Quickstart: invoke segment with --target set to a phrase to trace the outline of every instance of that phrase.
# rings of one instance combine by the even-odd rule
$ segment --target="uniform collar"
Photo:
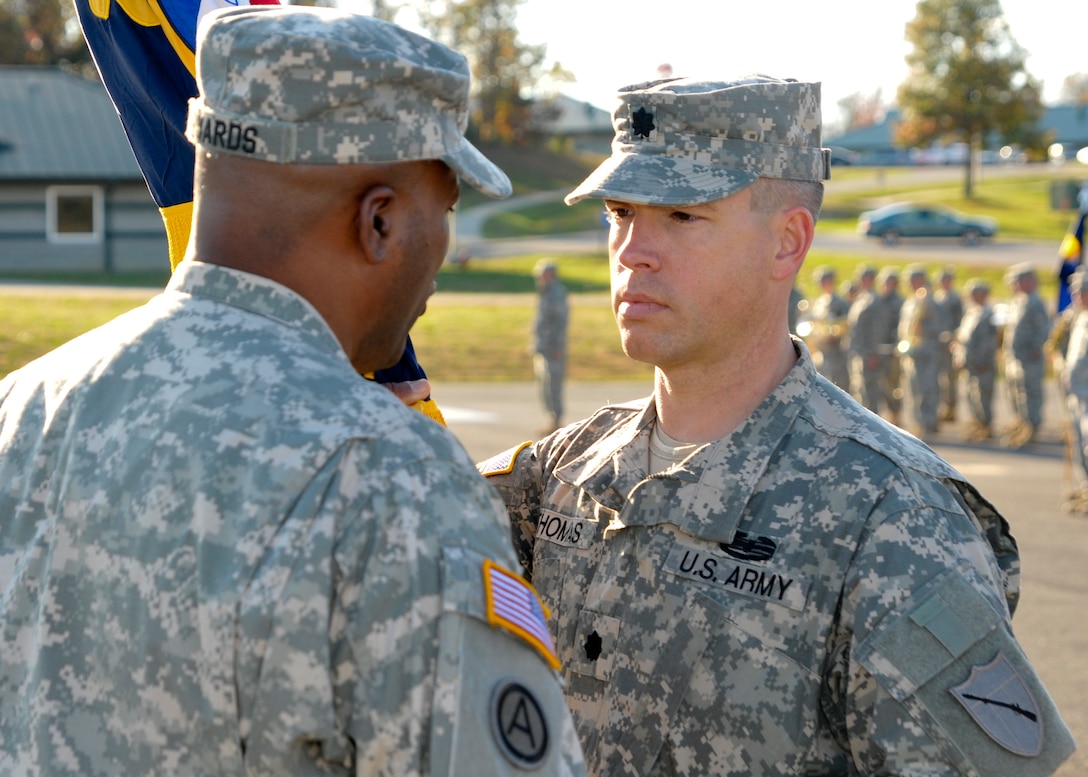
[[[312,304],[296,292],[268,278],[223,266],[191,260],[187,260],[179,264],[166,287],[166,291],[186,294],[214,301],[274,320],[301,332],[315,347],[325,351],[334,351],[346,360],[347,356],[331,328]]]
[[[724,438],[704,445],[678,466],[649,478],[646,472],[649,429],[657,414],[651,397],[640,413],[631,416],[576,458],[554,470],[555,478],[584,490],[602,505],[618,513],[611,526],[648,525],[669,522],[694,535],[720,542],[730,542],[745,508],[777,448],[807,403],[817,375],[806,346],[795,339],[799,359],[784,379],[738,429]]]

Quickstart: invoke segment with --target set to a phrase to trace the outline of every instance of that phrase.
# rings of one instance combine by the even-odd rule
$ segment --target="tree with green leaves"
[[[843,131],[851,131],[871,126],[881,121],[885,112],[884,104],[881,90],[870,93],[856,92],[838,101],[837,105],[843,118]]]
[[[1070,75],[1065,78],[1062,85],[1061,96],[1062,102],[1078,105],[1084,105],[1088,104],[1088,73],[1079,72]]]
[[[530,104],[526,94],[535,84],[539,77],[546,50],[544,45],[527,45],[520,42],[516,25],[517,8],[523,0],[431,0],[420,14],[422,23],[432,37],[463,53],[469,60],[472,70],[474,95],[470,131],[476,139],[510,144],[520,141],[525,137],[530,117]]]
[[[66,64],[75,66],[90,65],[90,55],[75,19],[75,10],[71,0],[0,0],[0,64],[33,65],[51,65]]]
[[[372,6],[371,15],[376,18],[391,22],[395,21],[396,16],[402,5],[394,3],[391,3],[386,0],[372,0]]]
[[[898,90],[898,103],[903,118],[896,133],[899,141],[914,148],[937,142],[964,141],[972,151],[965,164],[965,197],[973,194],[973,156],[988,136],[997,133],[1007,142],[1026,139],[1042,114],[1041,84],[1025,70],[1026,54],[1009,31],[999,0],[919,0],[915,18],[907,24],[905,38],[914,47],[906,58],[911,73]]]

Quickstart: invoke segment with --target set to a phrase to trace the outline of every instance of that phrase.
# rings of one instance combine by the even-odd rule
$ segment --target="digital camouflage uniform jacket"
[[[800,361],[742,427],[662,474],[647,477],[647,442],[655,415],[652,400],[610,407],[537,443],[478,465],[506,500],[523,564],[548,608],[575,721],[591,773],[598,775],[746,775],[1045,775],[1074,750],[1070,734],[1010,630],[1010,609],[1018,597],[1019,556],[1005,520],[969,484],[922,443],[878,419],[816,374],[807,351],[798,342]]]
[[[184,262],[163,295],[44,357],[0,382],[0,773],[52,775],[511,775],[530,764],[550,774],[582,774],[581,756],[546,645],[532,647],[532,617],[495,603],[500,589],[530,605],[531,591],[501,570],[517,569],[500,503],[450,433],[357,375],[331,330],[305,300],[272,281],[214,266]]]
[[[564,358],[566,353],[569,307],[566,287],[555,278],[538,296],[538,305],[533,328],[533,351],[551,359]]]
[[[1037,293],[1028,294],[1021,292],[1015,295],[1008,306],[1008,316],[1005,326],[1005,345],[1007,357],[1027,365],[1033,364],[1038,365],[1042,363],[1044,355],[1044,347],[1050,333],[1050,321],[1045,304]]]

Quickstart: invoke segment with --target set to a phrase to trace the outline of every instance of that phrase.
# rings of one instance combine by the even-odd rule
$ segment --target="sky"
[[[904,58],[911,48],[904,40],[904,25],[915,16],[916,0],[772,0],[765,2],[726,0],[629,0],[620,3],[603,0],[525,0],[519,8],[517,23],[521,43],[547,46],[546,66],[557,61],[577,79],[561,88],[565,94],[609,110],[618,87],[658,77],[658,66],[671,64],[673,75],[727,79],[757,72],[777,77],[821,82],[826,123],[836,114],[838,101],[857,93],[871,95],[879,89],[885,102],[893,102],[897,88],[908,74]],[[1083,0],[1001,0],[1013,38],[1028,52],[1027,70],[1043,82],[1045,103],[1057,102],[1066,75],[1088,72],[1088,4]],[[340,0],[341,7],[365,13],[371,10],[370,0]],[[413,19],[403,12],[396,21],[410,27]]]

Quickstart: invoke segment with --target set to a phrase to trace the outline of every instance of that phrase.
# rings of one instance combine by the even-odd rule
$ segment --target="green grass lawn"
[[[532,269],[539,256],[474,261],[464,270],[447,265],[439,272],[438,285],[443,294],[433,300],[425,316],[418,321],[411,334],[424,368],[433,379],[450,382],[532,380],[532,364],[527,349],[535,299]],[[572,293],[569,375],[572,380],[644,380],[652,374],[650,367],[632,362],[621,351],[606,291],[609,285],[607,259],[602,255],[562,257],[559,261],[561,276]],[[106,291],[94,297],[29,296],[0,294],[0,376],[60,344],[140,304],[138,300]],[[857,256],[813,251],[799,275],[798,286],[807,298],[817,294],[811,271],[818,265],[831,265],[843,279],[852,276],[862,260]],[[983,277],[991,283],[994,302],[1008,298],[1001,268],[958,266],[959,284],[971,277]],[[1043,273],[1040,292],[1048,302],[1054,299],[1056,280]],[[889,262],[881,265],[904,267],[906,262]],[[931,273],[941,268],[931,263]]]
[[[544,255],[529,255],[520,257],[471,260],[467,268],[460,268],[448,263],[442,267],[437,278],[438,290],[442,292],[494,293],[519,293],[530,294],[535,292],[535,284],[532,274],[533,267]],[[603,247],[602,253],[594,255],[564,255],[556,260],[561,269],[562,281],[570,293],[603,292],[609,290],[608,260]]]
[[[561,202],[540,204],[509,212],[499,213],[487,220],[483,227],[483,236],[490,239],[535,235],[582,232],[596,230],[605,231],[603,203],[598,199],[586,199],[570,207]]]
[[[459,302],[454,296],[432,305],[412,330],[412,338],[422,365],[433,380],[445,382],[488,381],[528,381],[533,379],[532,361],[528,349],[535,296],[527,295],[522,299],[505,298],[500,305],[481,305],[477,302]],[[570,318],[568,378],[575,381],[602,381],[647,380],[653,373],[652,368],[632,361],[622,353],[607,294],[599,294],[573,301]]]
[[[451,382],[478,381],[527,381],[533,379],[531,358],[527,350],[535,299],[533,293],[496,297],[496,304],[480,304],[478,296],[443,295],[441,303],[434,300],[411,334],[422,364],[432,380]],[[100,296],[84,297],[0,295],[0,377],[57,346],[141,304],[139,300],[103,291]],[[622,353],[606,293],[573,298],[570,327],[570,379],[575,380],[644,380],[653,374],[649,367],[632,362]]]
[[[0,293],[0,375],[4,375],[82,333],[94,328],[139,305],[140,301],[128,296],[116,295],[105,292],[100,296],[59,297],[55,295],[33,296],[11,295]]]
[[[900,168],[857,168],[841,174],[842,168],[835,168],[832,183],[828,185],[821,225],[822,229],[855,230],[860,212],[893,202],[904,201],[944,205],[966,213],[994,217],[999,223],[999,238],[1055,240],[1055,248],[1075,215],[1072,211],[1052,209],[1050,199],[1052,182],[1088,177],[1088,170],[1070,164],[1056,169],[1041,165],[1024,175],[1011,175],[999,168],[984,167],[981,180],[976,181],[972,198],[964,198],[962,176],[938,184],[920,185],[911,181],[908,171]],[[836,188],[833,180],[842,174],[850,185]],[[871,180],[871,186],[862,185]]]

